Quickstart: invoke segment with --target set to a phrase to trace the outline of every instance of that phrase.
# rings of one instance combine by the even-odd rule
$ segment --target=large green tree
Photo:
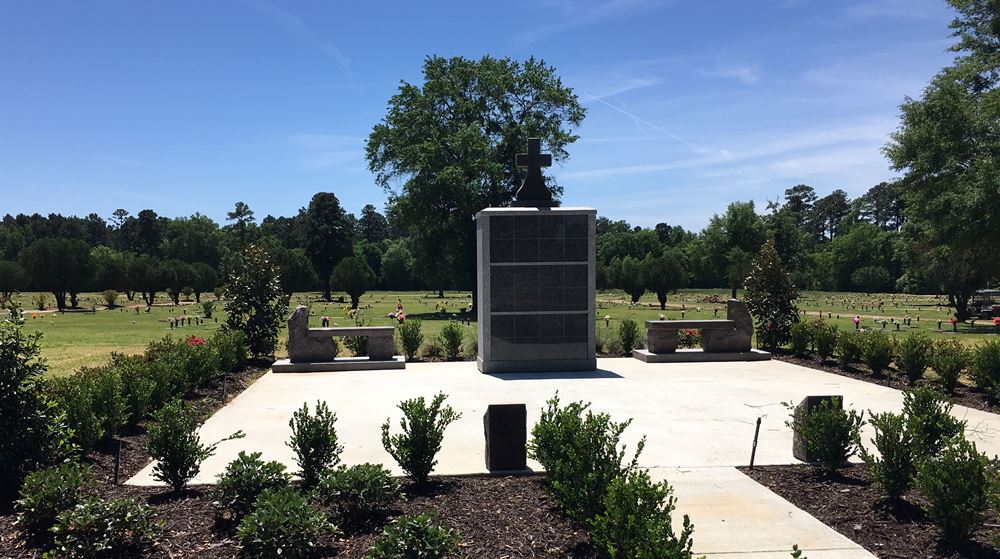
[[[241,331],[246,335],[248,348],[253,356],[273,355],[277,345],[279,328],[287,313],[287,299],[282,291],[279,276],[279,270],[264,245],[247,245],[247,247],[227,278],[225,289],[225,309],[227,313],[226,327]]]
[[[475,213],[488,206],[508,205],[524,174],[515,164],[515,154],[524,151],[528,137],[538,137],[556,162],[568,159],[567,147],[578,138],[571,131],[580,125],[586,112],[571,88],[563,85],[554,68],[532,57],[523,62],[486,56],[478,60],[430,56],[423,63],[423,84],[401,83],[398,93],[389,100],[386,116],[373,129],[367,141],[367,160],[378,184],[386,190],[395,215],[411,235],[419,270],[424,271],[427,281],[440,287],[444,277],[455,277],[460,284],[474,285],[476,262]],[[556,195],[560,192],[551,177],[547,182]],[[392,187],[401,180],[400,189]]]
[[[10,299],[14,293],[22,291],[27,288],[31,281],[31,277],[27,270],[17,262],[11,261],[0,260],[0,304]]]
[[[687,286],[688,280],[688,274],[683,265],[682,258],[676,250],[666,251],[662,256],[656,257],[648,254],[642,263],[641,274],[646,288],[656,294],[662,311],[666,308],[667,295]]]
[[[322,284],[324,300],[331,301],[329,278],[335,265],[353,252],[353,230],[346,213],[334,193],[325,193],[321,192],[314,195],[302,216],[302,223],[305,240],[305,250]]]
[[[901,186],[908,218],[917,227],[923,264],[929,275],[947,294],[959,320],[969,319],[968,300],[975,291],[1000,273],[1000,259],[993,257],[1000,242],[1000,87],[1000,3],[990,0],[949,0],[959,14],[951,25],[958,42],[952,49],[959,53],[954,63],[934,77],[919,99],[906,99],[901,107],[901,123],[884,150],[895,168],[905,173]]]
[[[91,283],[93,275],[93,265],[88,244],[83,240],[52,237],[39,239],[20,252],[19,261],[30,274],[37,289],[51,292],[56,300],[57,308],[62,312],[66,307],[66,298],[69,294],[71,306],[75,308],[77,304],[77,295]]]
[[[358,308],[360,297],[375,286],[376,276],[363,257],[357,256],[351,256],[342,260],[332,271],[331,284],[339,290],[342,290],[348,294],[351,300],[351,308]]]
[[[707,259],[717,279],[724,279],[731,290],[731,296],[735,298],[737,289],[741,286],[749,270],[752,256],[757,253],[764,242],[766,234],[763,220],[755,211],[754,202],[732,202],[722,216],[714,215],[709,224],[702,234],[704,244],[702,257]]]

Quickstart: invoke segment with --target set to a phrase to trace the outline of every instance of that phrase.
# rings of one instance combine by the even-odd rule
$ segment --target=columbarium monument
[[[570,371],[590,371],[596,369],[595,346],[596,210],[591,208],[561,208],[545,185],[540,168],[551,165],[551,155],[541,153],[540,139],[530,138],[527,153],[517,155],[516,164],[527,168],[526,176],[510,207],[489,207],[477,213],[478,367],[482,373]]]

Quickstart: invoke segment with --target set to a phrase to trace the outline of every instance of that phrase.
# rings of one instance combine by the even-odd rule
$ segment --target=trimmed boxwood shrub
[[[335,510],[343,524],[362,525],[376,515],[386,510],[400,496],[400,486],[398,481],[392,477],[390,471],[379,464],[364,463],[349,467],[341,466],[326,473],[320,482],[315,492],[325,504]]]
[[[314,415],[310,414],[308,406],[305,402],[300,409],[294,412],[289,424],[292,431],[292,436],[287,444],[295,453],[303,483],[308,487],[314,487],[318,482],[323,471],[338,465],[343,447],[339,445],[335,425],[337,418],[335,413],[331,413],[325,402],[317,401]]]
[[[837,339],[838,331],[836,326],[824,323],[819,323],[813,333],[813,338],[815,350],[821,361],[825,361],[833,355]]]
[[[417,354],[424,339],[422,332],[422,324],[420,320],[408,320],[398,326],[397,330],[406,360],[412,360]]]
[[[895,351],[893,339],[885,332],[880,330],[869,330],[864,333],[862,339],[861,352],[861,356],[864,362],[875,376],[881,376],[883,371],[890,367],[893,360]]]
[[[375,541],[369,552],[365,555],[366,559],[409,559],[413,558],[430,559],[441,559],[458,556],[460,537],[455,531],[443,526],[434,515],[428,513],[401,516],[385,527],[384,532]]]
[[[797,322],[792,324],[789,330],[789,341],[791,350],[795,356],[803,356],[807,355],[813,342],[813,324],[804,322]]]
[[[969,353],[963,344],[957,340],[940,340],[934,344],[931,356],[931,366],[939,378],[946,392],[952,393],[958,385],[961,374],[968,365]]]
[[[284,465],[275,461],[262,461],[260,452],[255,452],[249,455],[241,451],[236,458],[228,464],[224,472],[219,474],[216,489],[216,504],[220,509],[220,516],[225,520],[238,521],[251,512],[258,497],[266,490],[275,490],[289,485],[290,477]]]
[[[237,539],[241,547],[241,557],[255,559],[272,559],[276,558],[305,559],[317,555],[322,538],[338,534],[337,528],[331,524],[323,513],[291,486],[275,490],[267,490],[258,497],[253,511],[242,519],[237,529]]]
[[[633,318],[625,318],[620,321],[617,332],[617,337],[621,350],[621,354],[631,354],[632,350],[639,346],[640,336],[640,331],[638,323]]]
[[[153,394],[156,386],[149,369],[149,365],[143,356],[118,354],[112,353],[110,366],[117,370],[121,379],[121,398],[125,407],[127,416],[126,424],[130,426],[136,426],[150,414]]]
[[[53,550],[46,554],[47,559],[62,558],[85,559],[112,557],[141,557],[154,541],[156,534],[153,509],[130,498],[101,500],[97,498],[91,498],[60,514],[53,530],[55,541]]]
[[[209,341],[209,345],[218,355],[220,372],[235,372],[243,369],[249,357],[249,351],[246,336],[242,331],[233,329],[223,328],[216,333]]]
[[[603,500],[603,512],[589,522],[591,540],[596,548],[605,556],[614,559],[688,559],[692,558],[693,532],[694,528],[687,515],[683,515],[683,526],[679,535],[674,533],[672,525],[672,515],[676,501],[672,494],[672,488],[665,482],[653,483],[645,470],[635,470],[616,478],[612,481]]]
[[[786,424],[801,437],[809,455],[815,458],[816,463],[829,473],[843,466],[851,456],[858,453],[862,415],[854,410],[843,409],[835,398],[834,401],[824,400],[807,412],[796,415],[792,404],[785,404],[794,411]]]
[[[562,407],[557,393],[548,403],[540,419],[532,429],[532,437],[528,446],[529,456],[538,461],[547,472],[547,482],[559,502],[571,517],[585,522],[603,513],[603,500],[612,481],[636,468],[639,456],[645,444],[645,437],[641,439],[630,461],[625,462],[625,445],[620,445],[621,435],[630,424],[631,419],[619,423],[613,422],[608,414],[591,412],[589,403],[574,402]]]
[[[980,389],[994,397],[1000,397],[1000,341],[990,340],[977,345],[972,351],[970,370],[973,380]]]
[[[955,418],[951,414],[953,405],[947,401],[933,388],[925,386],[904,390],[903,413],[906,418],[907,429],[912,439],[912,445],[915,462],[938,454],[945,444],[947,440],[964,432],[966,423]]]
[[[975,444],[967,440],[961,435],[949,441],[940,454],[924,461],[918,466],[917,487],[929,503],[925,508],[928,517],[940,527],[946,540],[953,544],[965,542],[982,523],[989,505],[990,473],[990,463],[988,458],[977,450]]]
[[[457,359],[461,356],[464,333],[463,327],[458,323],[454,321],[448,321],[442,328],[439,335],[439,341],[447,359],[452,360]]]
[[[94,489],[95,483],[89,465],[72,462],[34,472],[27,476],[21,489],[17,505],[18,515],[17,526],[32,541],[43,544],[51,542],[53,535],[51,531],[57,520],[60,513],[76,506]]]
[[[859,451],[859,455],[866,464],[872,481],[891,499],[898,499],[910,488],[915,472],[911,434],[907,427],[907,420],[904,415],[888,412],[871,416],[869,423],[875,432],[875,436],[872,440],[878,454],[871,454],[862,446]]]
[[[848,368],[858,361],[862,351],[862,341],[861,334],[858,330],[850,331],[841,332],[837,337],[836,344],[836,354],[838,358],[839,366],[844,369]]]
[[[175,491],[179,491],[200,472],[200,466],[203,461],[214,454],[220,442],[243,437],[243,432],[239,431],[224,439],[208,445],[201,444],[198,434],[199,420],[197,412],[181,401],[175,400],[162,408],[154,414],[155,423],[149,427],[147,449],[151,457],[157,460],[153,470],[154,479],[164,482]]]
[[[405,472],[412,477],[417,484],[424,484],[437,462],[435,456],[440,449],[445,429],[453,422],[462,416],[450,406],[443,403],[448,396],[439,392],[428,405],[423,397],[401,401],[398,407],[403,413],[400,423],[401,434],[390,435],[390,420],[386,419],[382,426],[382,440],[384,448],[396,461]]]
[[[898,345],[898,355],[896,359],[897,365],[906,375],[911,386],[921,379],[929,365],[934,345],[932,340],[928,334],[922,331],[918,331],[906,335]]]

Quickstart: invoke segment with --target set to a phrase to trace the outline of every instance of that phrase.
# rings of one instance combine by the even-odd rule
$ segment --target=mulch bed
[[[894,368],[890,368],[880,376],[875,376],[867,368],[860,365],[854,365],[848,369],[841,369],[834,360],[821,361],[816,355],[802,356],[796,356],[785,350],[772,351],[773,358],[786,362],[879,385],[901,390],[909,388],[909,383],[904,373]],[[1000,413],[1000,402],[976,388],[960,384],[955,390],[953,394],[947,395],[948,399],[955,404],[993,413]],[[940,389],[938,385],[927,379],[922,379],[916,384],[921,385],[927,384]]]
[[[361,529],[344,529],[342,536],[324,541],[318,557],[360,559],[367,552],[387,521],[404,513],[435,512],[444,525],[457,531],[461,537],[461,551],[471,559],[524,558],[561,558],[594,559],[599,556],[593,551],[586,530],[565,516],[537,476],[471,477],[433,477],[430,490],[417,490],[404,483],[404,497],[395,503],[387,518]],[[239,549],[234,537],[234,529],[217,523],[210,486],[196,486],[172,496],[166,488],[133,487],[100,483],[99,492],[102,498],[132,497],[155,507],[157,521],[161,523],[159,539],[148,557],[216,559],[238,557]],[[0,556],[12,559],[39,559],[43,554],[20,540],[13,525],[15,515],[8,509],[0,513]]]
[[[439,516],[443,524],[456,530],[461,536],[461,550],[471,559],[563,558],[592,559],[597,558],[584,527],[566,517],[537,476],[462,476],[433,478],[429,488],[418,489],[404,481],[403,497],[394,504],[388,517],[362,529],[345,529],[341,536],[324,542],[319,557],[358,559],[366,553],[386,522],[399,515],[431,511]],[[109,442],[85,456],[98,482],[97,492],[101,498],[132,497],[153,507],[161,527],[157,544],[147,556],[158,558],[190,558],[209,559],[238,557],[239,548],[235,541],[233,527],[217,524],[211,486],[194,486],[178,494],[171,494],[166,488],[117,485],[113,484],[118,442]],[[241,372],[232,374],[189,395],[188,402],[206,418],[240,393],[268,370],[270,363],[258,362]],[[42,551],[26,545],[15,528],[16,512],[10,502],[0,502],[0,557],[7,559],[41,559]],[[122,443],[119,479],[122,483],[145,467],[151,460],[146,450],[147,436],[145,429],[141,426],[118,436]]]
[[[833,476],[824,476],[819,469],[806,465],[741,467],[740,471],[879,557],[888,558],[932,558],[993,559],[1000,558],[1000,554],[990,541],[1000,537],[1000,526],[996,517],[988,517],[987,525],[979,529],[972,541],[956,549],[942,542],[940,530],[924,516],[922,509],[923,498],[914,491],[908,492],[899,504],[890,504],[870,481],[865,465],[857,464],[841,470]]]

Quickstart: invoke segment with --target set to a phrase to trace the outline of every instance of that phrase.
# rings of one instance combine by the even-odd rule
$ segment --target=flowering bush
[[[697,348],[701,346],[701,334],[699,330],[695,329],[682,329],[679,331],[678,348]]]
[[[192,347],[201,346],[206,344],[206,340],[201,337],[192,335],[186,338],[186,344]]]

